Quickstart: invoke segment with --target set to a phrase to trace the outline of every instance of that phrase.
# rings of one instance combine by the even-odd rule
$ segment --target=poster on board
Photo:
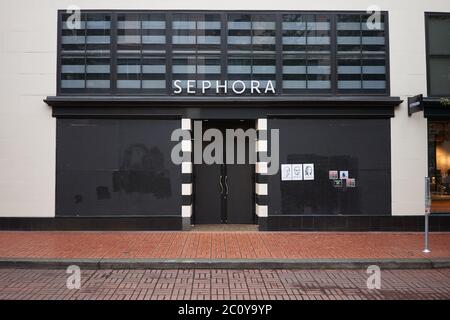
[[[281,167],[281,180],[284,181],[291,181],[292,179],[292,165],[290,164],[282,164]]]
[[[306,180],[314,180],[314,164],[303,164],[303,179]]]
[[[292,164],[292,180],[303,180],[303,165],[301,164]]]

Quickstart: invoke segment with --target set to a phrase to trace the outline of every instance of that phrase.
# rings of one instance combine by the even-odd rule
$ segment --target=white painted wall
[[[56,78],[57,10],[75,4],[84,9],[146,9],[275,10],[364,10],[371,5],[377,5],[383,10],[390,11],[391,94],[406,100],[407,96],[426,92],[424,11],[450,12],[450,0],[318,0],[314,1],[284,0],[273,1],[263,0],[229,0],[220,2],[205,0],[36,0],[0,1],[0,200],[0,216],[54,216],[55,188],[55,120],[51,116],[51,109],[41,101],[48,95],[56,95]],[[394,215],[423,214],[423,180],[427,173],[427,151],[426,122],[421,112],[408,119],[405,102],[397,110],[392,122],[392,209]]]

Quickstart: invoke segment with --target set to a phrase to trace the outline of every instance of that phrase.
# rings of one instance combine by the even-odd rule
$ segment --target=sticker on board
[[[351,188],[357,187],[356,186],[356,182],[354,178],[349,179],[351,178],[347,179],[346,182],[346,187]]]
[[[336,188],[341,188],[342,186],[342,180],[338,179],[334,179],[336,180],[333,180],[333,186]]]
[[[314,180],[314,164],[303,164],[303,179],[306,180]]]
[[[337,170],[330,170],[329,173],[329,179],[331,180],[335,180],[339,178],[339,175]]]
[[[349,175],[348,171],[340,171],[340,176],[339,178],[343,180],[346,179],[348,179]]]

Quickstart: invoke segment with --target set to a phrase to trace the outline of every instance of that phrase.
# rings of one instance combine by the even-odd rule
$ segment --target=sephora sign
[[[174,80],[173,84],[174,88],[174,94],[184,94],[182,93],[193,94],[200,92],[203,94],[209,93],[222,94],[222,93],[227,94],[229,93],[239,95],[249,91],[252,94],[275,94],[275,88],[271,80],[261,82],[257,80],[246,81],[238,80],[231,81],[199,80]],[[198,85],[196,89],[196,81]]]

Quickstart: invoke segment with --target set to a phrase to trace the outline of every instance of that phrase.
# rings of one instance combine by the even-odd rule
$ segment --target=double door
[[[223,155],[224,163],[220,164],[205,164],[205,163],[194,165],[194,224],[250,224],[254,223],[254,164],[250,163],[248,155],[250,144],[247,138],[246,140],[245,150],[246,154],[246,164],[238,164],[234,161],[231,165],[225,161],[227,153],[225,140],[226,134],[226,129],[231,129],[235,130],[239,128],[246,130],[253,127],[253,122],[235,121],[203,121],[203,132],[211,128],[218,129],[222,133],[223,141]],[[237,146],[234,142],[234,155],[236,156]],[[204,149],[210,142],[203,142]]]

